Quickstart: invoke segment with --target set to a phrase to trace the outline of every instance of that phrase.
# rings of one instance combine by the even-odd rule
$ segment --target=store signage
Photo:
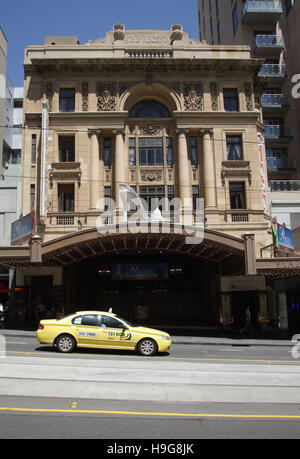
[[[267,181],[266,177],[265,158],[265,148],[264,139],[262,135],[258,133],[258,141],[259,157],[260,175],[261,179],[262,195],[262,199],[263,209],[264,213],[268,213],[268,205],[267,198],[266,185]]]
[[[222,276],[220,281],[221,292],[249,291],[265,291],[266,287],[265,276],[250,275],[248,276]]]
[[[272,227],[274,236],[274,245],[277,250],[282,251],[286,253],[294,253],[294,249],[293,232],[285,226],[277,223],[272,223]]]
[[[20,245],[31,238],[32,236],[32,213],[30,213],[14,222],[11,225],[11,245]]]

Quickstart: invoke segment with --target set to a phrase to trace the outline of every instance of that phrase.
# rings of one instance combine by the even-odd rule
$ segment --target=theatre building
[[[16,268],[15,286],[19,288],[15,304],[22,302],[28,317],[33,317],[36,306],[42,303],[56,316],[82,309],[111,310],[133,321],[152,325],[214,327],[227,323],[238,328],[243,319],[245,306],[250,306],[254,322],[273,320],[279,310],[273,300],[274,292],[268,278],[269,266],[264,264],[261,272],[256,259],[263,258],[265,264],[272,255],[272,239],[264,144],[264,129],[260,107],[260,86],[257,75],[261,62],[250,56],[250,48],[243,46],[212,46],[191,38],[177,24],[168,30],[126,30],[123,25],[116,25],[103,38],[80,45],[76,37],[46,37],[44,45],[29,46],[25,51],[24,117],[22,167],[22,215],[32,221],[31,239],[22,242],[14,235],[13,247],[0,249],[0,264]],[[122,228],[121,222],[141,211],[137,203],[119,199],[120,184],[149,206],[141,212],[150,218],[136,231]],[[188,217],[188,225],[182,225],[182,217],[169,202],[178,197]],[[200,220],[204,227],[201,239],[191,238]],[[197,202],[203,203],[204,214],[197,219]],[[162,217],[152,226],[154,214]]]

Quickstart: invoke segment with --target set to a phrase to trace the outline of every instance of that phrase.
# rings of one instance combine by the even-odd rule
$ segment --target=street
[[[291,354],[291,346],[262,346],[246,345],[244,341],[237,345],[173,344],[170,353],[146,358],[127,352],[83,349],[67,355],[56,353],[50,346],[40,345],[32,336],[14,336],[5,336],[6,352],[1,354],[0,405],[1,438],[73,438],[126,439],[173,439],[179,440],[214,438],[300,438],[300,359],[295,359]],[[196,453],[197,442],[193,441]]]

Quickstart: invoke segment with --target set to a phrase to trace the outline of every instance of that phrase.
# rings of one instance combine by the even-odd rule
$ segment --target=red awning
[[[10,293],[10,289],[4,284],[0,282],[0,293]]]

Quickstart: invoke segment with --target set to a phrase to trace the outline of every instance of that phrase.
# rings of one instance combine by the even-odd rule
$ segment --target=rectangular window
[[[31,163],[34,164],[36,163],[36,159],[37,145],[37,139],[36,134],[32,134],[31,143]]]
[[[190,137],[189,140],[189,152],[191,164],[193,166],[197,166],[198,164],[198,155],[197,142],[197,138],[195,137]]]
[[[136,164],[136,142],[135,138],[129,138],[129,166],[135,166]]]
[[[10,164],[21,164],[21,150],[13,150],[11,151]]]
[[[166,137],[166,149],[167,147],[166,155],[166,159],[168,167],[173,165],[173,141],[172,137]]]
[[[58,211],[61,212],[74,212],[75,205],[74,198],[74,184],[58,184]]]
[[[140,190],[140,197],[146,200],[148,207],[149,212],[150,211],[154,211],[158,206],[162,211],[162,206],[158,204],[159,200],[165,197],[164,188],[163,186],[150,186],[146,187],[141,185]]]
[[[139,165],[163,165],[163,138],[139,138]]]
[[[237,89],[231,89],[224,88],[223,91],[224,103],[224,107],[225,111],[238,111],[239,109],[238,97],[238,93]]]
[[[239,22],[238,13],[238,7],[237,3],[236,3],[233,9],[232,14],[233,29],[233,33],[235,34],[238,27]]]
[[[31,184],[30,187],[30,210],[32,211],[35,207],[35,184]]]
[[[111,166],[111,147],[112,145],[111,138],[104,138],[103,142],[104,142],[103,146],[104,152],[104,166]]]
[[[218,44],[222,43],[221,42],[221,35],[220,24],[218,21],[217,28]]]
[[[198,210],[197,207],[197,200],[199,197],[199,186],[195,185],[195,187],[193,184],[192,189],[193,206],[193,210]]]
[[[59,91],[59,108],[60,112],[74,112],[75,110],[75,89],[73,88],[61,88]]]
[[[74,162],[75,160],[75,137],[73,136],[60,136],[58,141],[59,143],[59,162]]]
[[[227,159],[230,160],[242,160],[242,137],[240,136],[228,136],[226,137],[227,147]]]
[[[109,186],[104,186],[104,200],[105,198],[104,211],[114,210],[111,207],[111,201],[107,198],[111,198],[111,187]]]
[[[245,209],[246,207],[245,192],[245,183],[243,182],[230,182],[229,184],[230,204],[230,208],[233,209]]]

